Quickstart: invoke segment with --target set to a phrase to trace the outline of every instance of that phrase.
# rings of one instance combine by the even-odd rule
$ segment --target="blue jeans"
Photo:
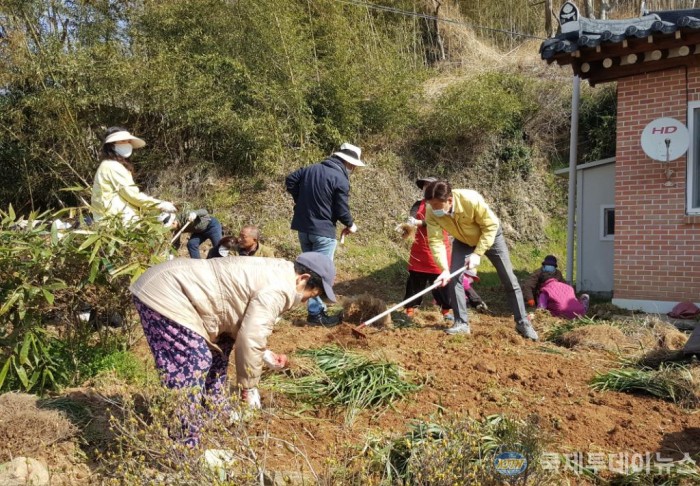
[[[198,259],[200,258],[199,246],[207,240],[211,240],[212,246],[212,251],[218,246],[220,241],[222,238],[222,227],[219,221],[215,217],[211,217],[210,225],[202,232],[192,233],[188,241],[187,246],[188,251],[191,258]]]
[[[302,252],[318,252],[326,255],[333,260],[335,251],[337,244],[337,239],[314,235],[303,232],[298,232],[298,236],[300,243]],[[323,302],[320,297],[315,297],[307,301],[307,307],[309,315],[316,315],[326,310],[326,306]]]

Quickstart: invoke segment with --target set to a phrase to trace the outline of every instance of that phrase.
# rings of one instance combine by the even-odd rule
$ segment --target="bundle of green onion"
[[[273,386],[285,394],[316,405],[333,406],[343,406],[355,411],[350,413],[350,418],[360,409],[385,406],[402,399],[408,394],[417,390],[421,387],[404,379],[404,371],[397,365],[389,362],[373,361],[366,357],[355,353],[351,353],[337,346],[326,346],[321,348],[301,350],[295,354],[310,358],[314,366],[308,373],[298,377],[272,377]]]
[[[662,364],[658,370],[648,369],[614,369],[602,374],[597,375],[591,382],[591,387],[599,391],[612,390],[624,392],[640,392],[648,394],[692,408],[696,408],[700,402],[700,398],[695,391],[698,387],[689,368],[681,365],[672,364],[668,365]]]

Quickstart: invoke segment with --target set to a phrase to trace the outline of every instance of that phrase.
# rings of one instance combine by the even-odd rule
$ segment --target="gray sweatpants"
[[[493,244],[490,249],[486,251],[485,255],[494,266],[501,282],[505,288],[508,300],[513,310],[515,323],[529,322],[526,311],[521,288],[517,279],[513,272],[508,249],[500,226]],[[455,324],[468,323],[468,306],[463,287],[463,273],[452,279],[448,285],[451,305],[454,313]],[[473,252],[475,248],[455,239],[453,241],[450,274],[464,266],[465,258]]]

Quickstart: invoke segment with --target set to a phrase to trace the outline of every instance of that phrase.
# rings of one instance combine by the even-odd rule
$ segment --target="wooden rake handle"
[[[431,291],[440,286],[440,283],[433,283],[433,284],[412,296],[397,304],[376,316],[368,320],[363,322],[360,327],[364,327],[370,325],[394,311],[417,298]],[[450,280],[466,270],[466,266],[457,270],[449,275]]]

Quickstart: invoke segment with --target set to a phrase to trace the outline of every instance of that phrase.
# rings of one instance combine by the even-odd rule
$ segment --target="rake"
[[[181,228],[175,235],[171,240],[171,244],[174,244],[180,237],[189,223],[184,225]]]
[[[352,329],[352,333],[355,338],[366,339],[367,335],[361,330],[370,325],[415,299],[431,291],[440,286],[440,283],[435,283],[430,286],[390,308],[376,316],[368,320],[363,322],[358,326]],[[466,266],[455,271],[448,276],[451,279],[467,270]],[[477,282],[478,278],[475,274],[470,276]]]

